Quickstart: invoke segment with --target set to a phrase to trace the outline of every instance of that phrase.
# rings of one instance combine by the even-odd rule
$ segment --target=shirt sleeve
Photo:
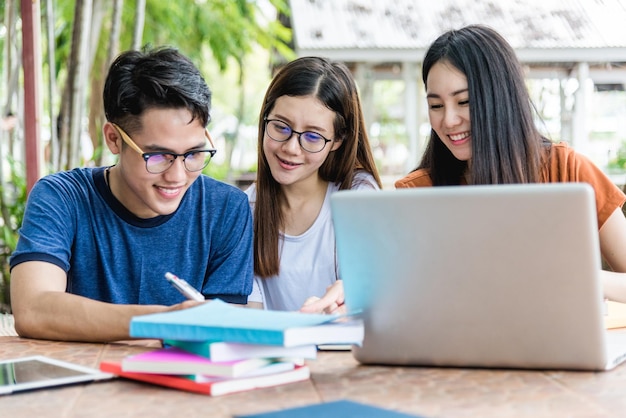
[[[371,174],[363,170],[360,170],[355,173],[352,183],[351,189],[353,190],[372,189],[376,190],[380,188],[379,187],[374,178]]]
[[[76,227],[74,222],[75,216],[72,207],[73,194],[69,191],[69,187],[65,187],[66,194],[61,193],[61,189],[55,186],[56,182],[54,178],[49,177],[39,180],[30,192],[23,220],[19,230],[19,238],[17,246],[10,259],[10,268],[20,263],[30,261],[43,261],[51,263],[67,272],[70,267],[71,248],[73,236]]]
[[[420,169],[410,173],[404,177],[400,179],[395,182],[395,187],[399,188],[430,187],[433,186],[430,176],[429,172],[425,169]]]
[[[551,150],[550,161],[547,181],[554,182],[584,182],[589,184],[593,187],[595,194],[598,223],[600,229],[606,221],[613,213],[617,208],[622,207],[626,199],[626,195],[613,183],[609,177],[605,174],[590,160],[586,156],[577,153],[564,143],[552,145]]]

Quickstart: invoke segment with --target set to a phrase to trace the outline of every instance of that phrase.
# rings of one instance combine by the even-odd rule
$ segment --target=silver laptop
[[[601,370],[611,369],[626,358],[626,333],[622,330],[607,332],[604,325],[604,301],[598,274],[601,268],[594,190],[586,184],[553,184],[443,187],[378,191],[341,191],[331,197],[340,274],[344,282],[348,309],[364,311],[365,335],[363,345],[352,351],[359,362],[372,364],[502,368]]]

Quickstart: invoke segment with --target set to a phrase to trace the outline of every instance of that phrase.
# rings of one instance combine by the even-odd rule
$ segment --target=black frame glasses
[[[317,132],[311,131],[307,131],[299,132],[294,130],[290,125],[283,121],[278,119],[271,119],[265,118],[265,131],[269,138],[277,142],[286,142],[296,133],[300,147],[305,151],[311,153],[318,153],[322,151],[328,142],[332,142],[334,140],[325,138],[325,137]],[[276,135],[281,135],[282,139],[276,138]],[[317,149],[320,146],[317,144],[321,144],[321,148]],[[305,137],[304,142],[303,141],[303,136]],[[285,133],[280,132],[285,130]],[[309,146],[315,146],[312,148]]]
[[[209,149],[195,150],[180,154],[169,152],[144,152],[130,137],[123,129],[116,124],[112,123],[122,138],[124,142],[141,155],[145,162],[147,171],[152,174],[160,174],[168,170],[173,164],[178,157],[183,157],[183,164],[186,170],[190,172],[195,172],[203,170],[209,163],[217,151],[214,145],[211,137],[207,129],[205,129],[205,136],[213,148]],[[194,167],[191,170],[188,166],[189,161],[196,161],[192,158],[188,160],[188,158],[196,156],[202,153],[205,159],[200,159],[202,166]]]

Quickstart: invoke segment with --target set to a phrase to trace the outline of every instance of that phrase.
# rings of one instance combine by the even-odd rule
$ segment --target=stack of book
[[[138,338],[154,338],[163,340],[164,348],[126,357],[120,362],[102,362],[99,369],[127,378],[214,396],[306,380],[311,376],[306,361],[316,359],[318,345],[333,344],[361,344],[363,337],[363,323],[357,319],[348,320],[335,316],[260,310],[233,306],[219,300],[215,300],[189,309],[134,317],[130,324],[130,336]]]

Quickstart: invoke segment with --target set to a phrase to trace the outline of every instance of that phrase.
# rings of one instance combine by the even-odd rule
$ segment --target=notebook
[[[237,415],[233,418],[318,418],[322,417],[327,418],[419,418],[419,416],[406,414],[389,409],[350,400],[344,399],[333,401],[313,404],[297,407],[262,413],[247,415]]]
[[[348,310],[363,309],[365,332],[362,347],[353,347],[354,357],[362,363],[377,364],[498,368],[601,370],[613,368],[626,358],[626,330],[607,331],[604,325],[604,301],[598,274],[601,268],[594,190],[586,184],[553,184],[443,187],[378,191],[341,191],[332,195],[331,201],[340,275],[344,282]]]

